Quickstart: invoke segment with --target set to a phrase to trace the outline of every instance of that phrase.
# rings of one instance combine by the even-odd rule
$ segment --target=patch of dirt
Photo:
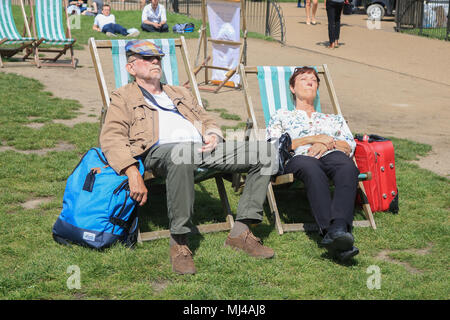
[[[41,198],[33,199],[21,204],[22,207],[26,209],[35,209],[39,207],[40,205],[48,203],[52,201],[54,199],[51,197],[47,197],[45,198]]]
[[[156,281],[152,281],[151,284],[152,287],[155,292],[155,293],[159,293],[166,289],[166,288],[170,283],[170,281],[166,280],[160,280]]]
[[[0,152],[7,151],[12,151],[24,154],[31,154],[44,155],[52,151],[67,151],[74,150],[75,146],[71,144],[64,142],[60,142],[53,148],[47,148],[36,150],[19,150],[13,147],[9,146],[0,146]]]
[[[389,255],[393,253],[402,252],[415,254],[420,255],[424,255],[429,254],[434,244],[430,243],[426,248],[420,249],[395,250],[383,250],[377,254],[376,259],[382,260],[388,262],[400,265],[404,267],[409,272],[413,274],[422,274],[423,272],[422,270],[412,267],[409,263],[401,261],[397,260],[399,259],[391,258]]]

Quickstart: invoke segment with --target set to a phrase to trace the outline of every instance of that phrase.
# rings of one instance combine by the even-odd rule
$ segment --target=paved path
[[[394,17],[386,17],[377,28],[367,28],[374,25],[368,22],[365,14],[342,15],[341,46],[337,49],[329,49],[325,47],[328,41],[326,10],[323,4],[319,4],[317,15],[318,25],[306,25],[305,8],[297,8],[297,3],[281,3],[286,23],[287,36],[286,47],[298,49],[300,60],[309,63],[325,63],[329,65],[344,114],[352,124],[351,128],[360,132],[379,133],[410,139],[432,145],[433,149],[430,156],[420,161],[420,165],[448,177],[450,176],[450,150],[450,42],[394,32]]]
[[[297,47],[306,50],[341,58],[345,61],[358,62],[365,65],[391,71],[400,74],[427,80],[441,84],[450,85],[450,42],[394,32],[395,23],[393,17],[388,17],[379,22],[379,27],[367,20],[367,16],[362,14],[342,15],[341,42],[341,48],[332,51],[324,46],[328,43],[327,19],[324,4],[319,4],[317,15],[318,24],[314,26],[305,24],[306,18],[304,8],[297,8],[297,3],[280,3],[286,21],[287,45]]]
[[[394,33],[392,21],[383,21],[381,30],[368,30],[364,15],[343,16],[342,47],[334,50],[326,49],[327,35],[326,15],[322,4],[318,11],[318,26],[305,25],[305,9],[296,7],[296,3],[282,3],[287,27],[287,45],[255,39],[248,39],[247,65],[307,65],[328,64],[341,108],[353,132],[368,133],[399,137],[430,144],[433,149],[430,155],[419,161],[419,165],[444,176],[450,177],[450,77],[450,42],[441,41]],[[80,67],[75,70],[67,68],[44,67],[39,69],[27,63],[16,62],[7,64],[1,71],[17,73],[41,81],[48,90],[58,97],[79,100],[83,107],[77,119],[56,121],[69,125],[81,122],[95,122],[101,110],[101,100],[89,50],[85,49],[75,52],[80,61]],[[202,91],[202,97],[207,99],[211,108],[226,108],[232,113],[239,114],[244,121],[247,117],[242,91],[224,88],[217,95]],[[197,39],[187,40],[191,63],[196,59]],[[106,73],[112,69],[111,56],[103,58],[103,67]],[[252,97],[255,104],[259,101],[257,87],[253,86]],[[75,83],[77,90],[70,90],[60,83]],[[326,106],[326,92],[320,93]],[[222,124],[233,124],[216,117]],[[256,108],[257,116],[261,119],[262,113]],[[186,78],[180,73],[181,81]],[[251,86],[257,81],[249,81]]]

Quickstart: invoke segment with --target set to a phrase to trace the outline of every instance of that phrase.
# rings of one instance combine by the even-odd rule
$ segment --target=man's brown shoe
[[[270,248],[262,245],[262,241],[258,238],[254,236],[250,230],[246,230],[237,237],[232,239],[229,234],[225,242],[225,247],[229,246],[230,247],[236,250],[241,250],[245,252],[251,256],[259,258],[272,258],[274,255],[274,251]]]
[[[176,273],[183,275],[186,274],[195,274],[196,272],[192,256],[192,253],[186,245],[181,245],[175,244],[170,247],[170,258],[172,266],[172,270]]]

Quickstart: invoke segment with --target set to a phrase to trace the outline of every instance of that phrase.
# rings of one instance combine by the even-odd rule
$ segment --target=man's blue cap
[[[142,56],[158,56],[162,57],[165,55],[160,47],[151,42],[147,40],[132,40],[127,43],[125,47],[126,55],[129,56],[134,54],[138,54]]]

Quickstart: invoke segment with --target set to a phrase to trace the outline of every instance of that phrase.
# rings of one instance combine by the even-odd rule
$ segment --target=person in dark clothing
[[[348,0],[325,0],[328,22],[328,27],[329,43],[328,48],[335,48],[339,47],[340,27],[341,23],[340,22],[342,12],[344,4],[344,2],[348,2]]]

